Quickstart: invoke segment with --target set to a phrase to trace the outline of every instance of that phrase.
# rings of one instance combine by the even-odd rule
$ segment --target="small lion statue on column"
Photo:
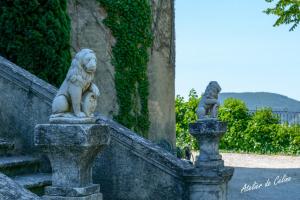
[[[72,120],[79,121],[84,118],[92,118],[97,104],[97,98],[100,94],[98,87],[92,82],[96,71],[96,67],[97,61],[96,56],[93,50],[87,49],[82,49],[77,53],[72,61],[71,65],[65,79],[59,89],[53,101],[52,106],[52,114],[50,117],[50,122],[56,122],[60,120],[65,120],[72,123]]]
[[[211,81],[207,87],[198,105],[198,107],[196,111],[198,118],[198,119],[213,118],[217,118],[218,112],[218,110],[220,103],[218,100],[218,96],[221,91],[221,88],[217,81]]]

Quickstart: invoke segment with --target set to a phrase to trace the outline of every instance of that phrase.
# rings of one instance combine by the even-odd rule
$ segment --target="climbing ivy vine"
[[[119,108],[119,112],[115,119],[122,124],[146,137],[149,127],[148,99],[149,91],[149,85],[147,75],[147,66],[149,58],[148,50],[152,43],[151,21],[152,19],[151,12],[151,8],[148,0],[98,0],[100,4],[106,11],[108,16],[104,21],[105,25],[111,30],[113,35],[117,41],[112,50],[113,56],[112,63],[115,67],[115,83]]]

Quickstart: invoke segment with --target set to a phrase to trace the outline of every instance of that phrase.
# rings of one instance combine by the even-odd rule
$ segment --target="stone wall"
[[[0,199],[3,200],[11,200],[15,199],[22,200],[41,200],[41,198],[36,195],[25,189],[8,177],[1,173],[0,174]]]
[[[106,117],[100,116],[97,123],[107,123],[111,129],[111,143],[106,149],[104,153],[96,161],[93,172],[94,182],[101,184],[101,190],[106,200],[123,200],[164,199],[181,200],[186,199],[186,186],[183,180],[182,175],[183,171],[192,167],[191,165],[177,158],[172,154],[156,145],[152,142],[139,136],[131,131]],[[0,56],[0,87],[2,91],[0,98],[0,126],[2,127],[0,131],[0,137],[9,138],[17,142],[19,151],[25,151],[28,153],[40,153],[33,146],[34,126],[39,123],[48,123],[48,118],[50,114],[52,100],[56,92],[56,88],[50,85],[5,59]]]
[[[112,46],[115,42],[115,41],[110,31],[102,22],[106,15],[105,10],[101,9],[97,0],[68,0],[68,13],[71,19],[71,40],[72,56],[74,56],[76,52],[83,48],[88,48],[93,50],[96,52],[97,60],[97,69],[95,77],[95,83],[99,88],[101,95],[100,99],[98,97],[97,111],[107,116],[111,117],[118,112],[117,101],[114,78],[114,68],[111,64],[112,52]]]
[[[16,151],[32,151],[33,145],[33,136],[34,126],[38,123],[44,123],[48,122],[48,118],[51,113],[51,102],[56,93],[56,88],[31,74],[25,70],[15,65],[2,57],[0,57],[0,86],[1,90],[0,99],[0,138],[4,138],[15,142]]]
[[[158,143],[167,144],[174,149],[175,145],[175,107],[174,109],[175,89],[174,83],[175,77],[175,47],[174,42],[175,38],[174,29],[174,0],[150,0],[152,7],[153,23],[152,28],[154,35],[154,42],[152,47],[149,51],[150,59],[148,67],[148,76],[150,84],[148,107],[149,107],[150,120],[149,139]],[[71,33],[71,44],[73,53],[82,48],[89,48],[94,50],[97,55],[98,63],[95,81],[100,88],[101,96],[99,99],[97,110],[107,116],[111,117],[118,112],[118,108],[117,101],[114,78],[114,68],[111,64],[111,60],[112,54],[111,50],[115,40],[110,31],[103,23],[107,13],[101,7],[97,0],[68,0],[68,12],[71,19],[72,30]]]
[[[149,139],[163,146],[169,144],[171,149],[175,149],[176,138],[175,129],[175,26],[174,22],[175,18],[174,7],[174,0],[151,0],[153,21],[152,30],[154,35],[154,39],[150,54],[150,60],[148,68],[148,74],[150,86],[148,106],[149,108],[150,120]]]
[[[100,117],[97,123],[109,125],[107,126],[111,128],[111,142],[104,152],[96,161],[94,168],[93,182],[101,184],[101,192],[103,193],[104,199],[111,200],[144,200],[148,199],[163,200],[187,200],[188,190],[183,178],[183,171],[193,168],[191,164],[177,158],[169,152],[168,152],[157,145],[137,135],[128,129],[111,120],[101,117]]]

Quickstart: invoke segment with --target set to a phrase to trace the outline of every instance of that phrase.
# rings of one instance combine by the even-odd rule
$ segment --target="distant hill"
[[[250,110],[255,110],[258,108],[267,107],[271,107],[273,111],[281,111],[296,112],[300,112],[300,101],[295,100],[283,95],[273,93],[261,92],[246,92],[244,93],[221,93],[219,96],[220,101],[223,105],[224,100],[231,97],[234,98],[239,99],[244,101],[249,109]]]

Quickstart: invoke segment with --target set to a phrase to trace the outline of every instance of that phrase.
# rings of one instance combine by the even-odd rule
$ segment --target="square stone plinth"
[[[46,187],[44,199],[53,200],[102,200],[102,195],[100,192],[100,186],[92,183],[92,167],[95,159],[110,142],[110,130],[108,126],[96,124],[40,124],[35,127],[35,135],[34,133],[35,144],[40,150],[46,153],[51,163],[52,171],[52,186]]]
[[[219,146],[220,140],[225,133],[226,131],[227,124],[216,119],[201,119],[194,123],[189,124],[189,128],[191,135],[195,137],[197,139],[200,149],[199,155],[197,158],[195,163],[196,167],[201,168],[206,167],[204,168],[208,168],[210,167],[215,168],[224,167],[224,163],[222,159],[222,157],[219,153]]]
[[[50,147],[58,147],[75,148],[73,149],[88,147],[96,147],[108,145],[110,141],[110,134],[109,127],[104,125],[96,124],[38,124],[35,128],[34,138],[34,142],[37,147],[39,147],[45,151],[50,151]]]
[[[234,169],[230,167],[225,167],[217,169],[205,169],[195,168],[191,170],[184,172],[184,180],[188,183],[189,189],[189,200],[198,200],[202,199],[217,200],[227,200],[228,183],[231,178],[233,174]]]
[[[51,163],[52,171],[52,186],[55,187],[68,188],[82,188],[92,185],[92,169],[93,163],[97,155],[101,153],[105,147],[110,143],[110,129],[106,125],[92,124],[40,124],[35,127],[35,133],[34,137],[36,146],[47,155]]]

